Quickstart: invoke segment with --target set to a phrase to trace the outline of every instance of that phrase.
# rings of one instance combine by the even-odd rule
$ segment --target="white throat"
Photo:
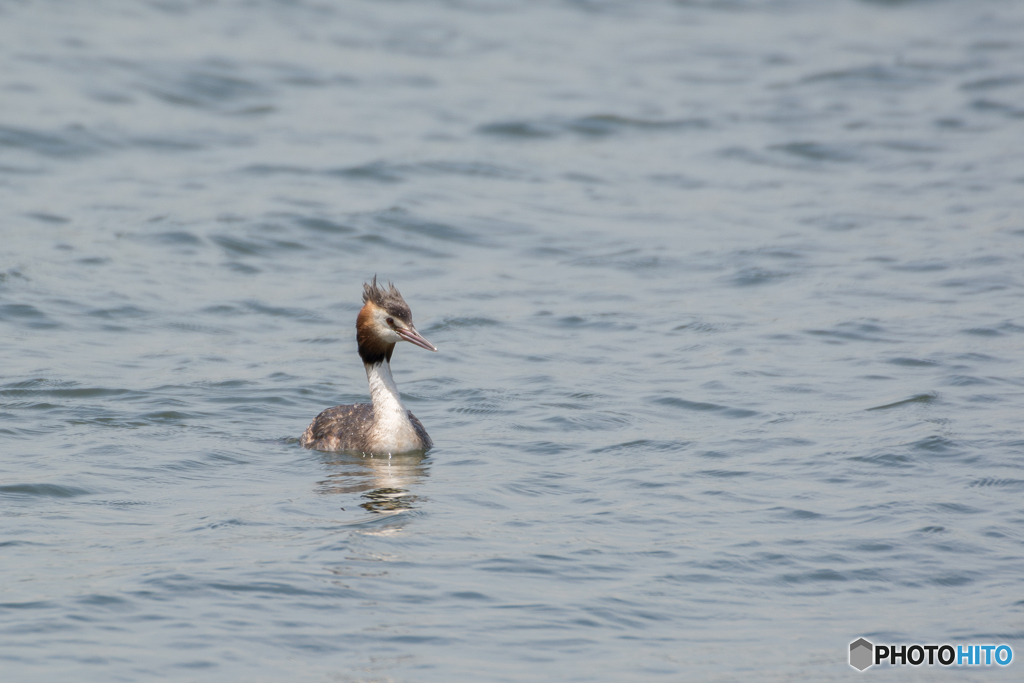
[[[409,418],[407,410],[402,402],[387,360],[377,364],[365,364],[374,413],[374,422],[371,439],[378,451],[391,453],[413,451],[419,446],[419,438]]]

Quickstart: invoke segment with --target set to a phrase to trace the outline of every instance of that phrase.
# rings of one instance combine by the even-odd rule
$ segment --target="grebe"
[[[420,421],[404,407],[390,369],[390,360],[396,343],[403,340],[432,351],[438,350],[417,332],[413,324],[410,309],[397,289],[389,281],[387,290],[378,286],[375,275],[371,283],[364,283],[363,306],[356,319],[358,352],[366,368],[372,403],[335,406],[320,413],[303,433],[300,442],[303,447],[324,451],[352,450],[374,455],[380,455],[428,450],[433,443]]]

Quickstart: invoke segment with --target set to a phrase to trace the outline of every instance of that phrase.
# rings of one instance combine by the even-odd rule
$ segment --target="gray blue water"
[[[64,1],[0,2],[0,665],[3,681],[739,681],[846,680],[848,643],[1008,643],[1018,655],[1009,667],[901,667],[899,680],[1020,680],[1024,624],[1024,3],[999,1],[736,0]],[[320,409],[368,397],[353,335],[362,282],[375,274],[398,285],[438,354],[400,344],[392,363],[398,385],[437,446],[426,455],[373,458],[302,450],[297,438]]]

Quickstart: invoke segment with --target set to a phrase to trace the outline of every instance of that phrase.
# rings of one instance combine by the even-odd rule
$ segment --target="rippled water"
[[[845,660],[849,641],[1001,643],[1024,655],[1024,358],[1024,3],[750,0],[519,2],[113,2],[0,3],[0,572],[0,654],[5,680],[131,681],[834,680],[853,675]],[[321,408],[367,397],[352,331],[363,281],[375,273],[398,284],[437,355],[403,344],[393,359],[398,386],[437,444],[429,454],[385,459],[304,451],[296,438]],[[947,671],[964,680],[1017,680],[1019,661],[1005,668]],[[908,681],[938,674],[927,667],[897,673]]]

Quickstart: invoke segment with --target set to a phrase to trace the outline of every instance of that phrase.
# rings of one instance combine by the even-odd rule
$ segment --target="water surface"
[[[1024,656],[1024,429],[1024,317],[1024,4],[1003,2],[806,0],[506,2],[62,2],[0,4],[0,572],[0,654],[5,680],[206,681],[846,680],[848,643],[862,636],[879,643],[1008,643]],[[396,382],[437,445],[429,454],[378,458],[304,451],[297,438],[320,409],[367,398],[352,330],[364,279],[393,279],[438,355],[404,344],[394,354]],[[1017,680],[1018,661],[1007,668],[899,671],[906,679]]]

